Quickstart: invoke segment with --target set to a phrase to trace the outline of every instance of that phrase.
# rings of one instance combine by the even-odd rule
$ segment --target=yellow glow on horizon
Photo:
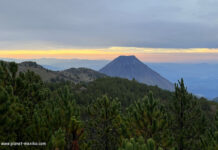
[[[209,59],[207,60],[213,59],[218,60],[218,48],[214,49],[206,48],[191,48],[187,49],[165,48],[150,48],[128,47],[108,47],[110,48],[88,49],[64,49],[42,50],[0,50],[0,58],[15,58],[22,59],[51,58],[70,59],[74,58],[83,59],[106,59],[110,60],[120,55],[135,55],[141,59],[144,60],[153,62],[162,61],[160,62],[175,61],[183,61],[181,60],[187,61],[187,58],[191,60],[193,59],[200,60]]]
[[[26,58],[24,59],[31,58],[63,58],[65,59],[76,58],[100,59],[98,58],[106,59],[111,59],[115,56],[122,55],[126,55],[126,53],[124,52],[119,52],[105,51],[101,49],[96,50],[94,49],[58,49],[56,50],[0,50],[0,57],[5,58]]]
[[[177,48],[147,48],[131,47],[112,47],[108,48],[109,50],[116,51],[125,51],[132,52],[134,51],[136,53],[143,53],[141,52],[148,53],[218,53],[218,48],[189,48],[185,49],[179,48],[175,49]]]

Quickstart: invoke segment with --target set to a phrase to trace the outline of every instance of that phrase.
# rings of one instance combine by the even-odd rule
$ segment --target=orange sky
[[[127,47],[108,47],[110,48],[92,49],[64,49],[42,50],[0,50],[0,58],[14,58],[21,59],[44,58],[50,58],[69,59],[73,58],[84,59],[105,59],[110,60],[120,55],[135,55],[140,59],[143,61],[150,62],[186,62],[205,61],[218,61],[218,49],[199,48],[187,49],[175,49],[153,48],[147,48]]]

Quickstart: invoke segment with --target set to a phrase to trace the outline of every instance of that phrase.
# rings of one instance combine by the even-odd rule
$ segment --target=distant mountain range
[[[218,62],[202,63],[150,63],[146,62],[145,64],[149,67],[156,72],[160,74],[171,82],[174,83],[178,81],[179,79],[184,78],[184,80],[189,92],[191,92],[196,95],[201,96],[203,96],[211,100],[215,97],[218,97],[218,72],[217,67],[218,69]],[[1,60],[10,61],[14,61],[18,63],[20,63],[26,61],[33,61],[47,69],[55,71],[60,71],[65,70],[71,68],[77,68],[81,67],[88,68],[95,70],[99,70],[100,69],[110,62],[109,60],[98,60],[76,59],[59,59],[51,58],[29,59],[12,59],[0,58]]]
[[[218,102],[218,97],[217,97],[213,99],[213,101]]]
[[[89,82],[101,77],[105,77],[106,75],[103,74],[93,70],[86,68],[71,68],[66,70],[60,71],[53,71],[46,69],[34,62],[30,62],[23,62],[18,65],[18,71],[21,72],[25,72],[29,70],[34,72],[39,75],[42,79],[42,80],[46,82],[55,81],[72,81],[76,83],[81,82]]]
[[[18,68],[19,66],[19,72],[25,72],[29,70],[34,72],[39,75],[42,79],[42,80],[47,82],[52,81],[72,81],[76,83],[81,82],[89,82],[94,80],[98,78],[105,77],[106,75],[114,77],[118,77],[130,79],[130,80],[134,79],[138,81],[139,82],[154,86],[156,85],[161,88],[164,89],[172,91],[174,88],[173,84],[168,81],[168,80],[164,78],[140,61],[134,56],[120,56],[100,70],[100,72],[85,68],[72,68],[61,71],[54,71],[47,69],[46,69],[42,66],[41,66],[34,62],[28,61],[20,63],[19,62]]]
[[[97,60],[79,59],[62,59],[48,58],[30,59],[16,59],[4,58],[0,58],[1,60],[8,61],[14,61],[18,63],[25,62],[23,61],[28,61],[35,62],[40,65],[47,69],[55,71],[60,71],[65,70],[71,68],[80,68],[80,67],[93,69],[94,70],[98,70],[102,68],[104,66],[110,61],[106,60]]]
[[[148,85],[152,85],[154,86],[156,85],[161,88],[164,89],[172,91],[174,90],[174,85],[166,79],[143,63],[134,56],[119,56],[104,67],[101,70],[100,68],[100,72],[105,74],[109,76],[116,77],[126,78],[130,80],[134,79],[139,82],[144,83]]]

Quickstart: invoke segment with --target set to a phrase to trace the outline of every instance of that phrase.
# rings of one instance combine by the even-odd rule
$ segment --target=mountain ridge
[[[61,71],[54,71],[47,69],[40,65],[39,65],[35,62],[30,61],[26,61],[18,64],[18,72],[23,72],[32,71],[39,75],[42,79],[44,81],[48,82],[53,81],[51,82],[66,81],[72,81],[76,83],[83,82],[89,82],[99,78],[107,76],[103,74],[98,72],[91,69],[85,68],[72,68]]]

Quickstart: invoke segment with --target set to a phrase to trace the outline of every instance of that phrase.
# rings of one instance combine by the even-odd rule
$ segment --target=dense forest
[[[0,142],[45,142],[45,145],[35,145],[27,146],[23,145],[12,146],[0,145],[0,149],[14,149],[23,150],[28,149],[32,150],[36,149],[63,150],[218,150],[218,106],[216,102],[210,102],[203,98],[198,98],[188,92],[182,78],[175,86],[175,92],[166,91],[154,86],[149,86],[139,83],[134,80],[130,81],[126,79],[105,77],[101,78],[89,83],[81,83],[75,84],[71,82],[43,82],[38,75],[30,71],[17,73],[18,67],[16,63],[10,63],[0,62]]]

